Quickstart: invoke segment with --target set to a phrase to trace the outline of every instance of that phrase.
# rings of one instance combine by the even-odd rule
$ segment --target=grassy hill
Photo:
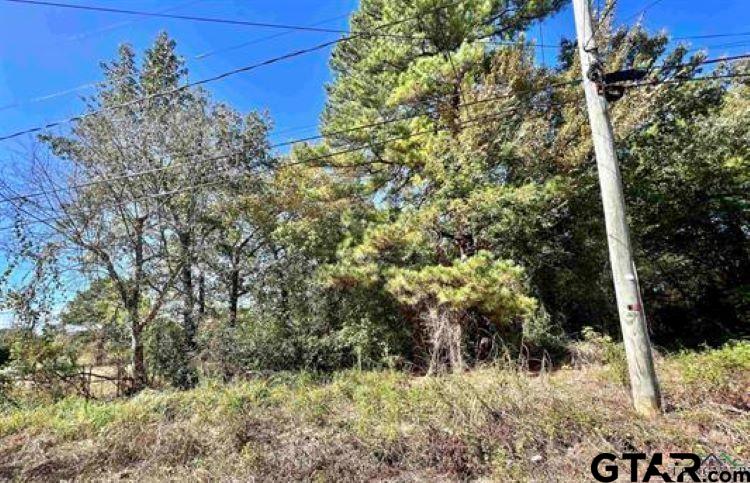
[[[653,421],[636,418],[621,382],[622,365],[615,357],[606,364],[591,362],[545,374],[528,374],[507,368],[491,367],[463,374],[426,379],[396,372],[345,372],[323,377],[309,374],[282,374],[269,378],[224,384],[210,382],[188,392],[146,391],[131,399],[96,403],[73,397],[54,402],[26,401],[0,414],[0,478],[42,481],[66,479],[191,480],[308,480],[321,481],[390,480],[589,481],[591,457],[601,452],[684,450],[702,453],[722,451],[750,461],[750,343],[737,343],[719,350],[675,355],[659,359],[659,371],[665,396],[666,415]],[[583,347],[577,360],[592,352]]]

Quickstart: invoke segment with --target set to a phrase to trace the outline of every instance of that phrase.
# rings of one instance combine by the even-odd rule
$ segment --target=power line
[[[124,173],[119,176],[95,180],[65,188],[61,188],[49,191],[41,191],[20,195],[0,202],[20,201],[35,197],[43,196],[106,183],[164,171],[183,166],[192,166],[228,158],[242,153],[242,151],[237,151],[189,163],[178,163],[133,173]],[[416,118],[426,115],[422,111],[412,114],[391,119],[381,120],[344,129],[272,144],[267,147],[273,149],[290,146],[296,144],[324,139],[383,126]],[[518,96],[534,94],[550,89],[554,89],[579,84],[580,78],[572,81],[560,82],[533,89],[467,102],[462,102],[458,107],[459,109]],[[677,69],[685,67],[697,67],[702,65],[750,58],[750,54],[729,57],[703,60],[697,63],[687,63],[670,65],[666,64],[655,66],[650,69],[659,71]],[[666,83],[664,79],[634,83],[626,86],[631,87],[636,87]],[[199,156],[205,152],[201,150],[182,154],[181,157]],[[709,76],[700,78],[695,78],[692,80],[709,80],[732,77]],[[453,94],[447,94],[441,98],[448,98]],[[744,73],[733,76],[742,77]],[[687,78],[677,80],[691,80]],[[626,85],[616,83],[612,85]]]
[[[191,88],[220,80],[235,75],[253,70],[321,50],[331,46],[358,38],[373,35],[373,31],[361,33],[357,33],[334,40],[329,41],[306,48],[290,52],[253,64],[235,69],[201,80],[187,83],[177,87],[138,98],[121,104],[110,106],[65,119],[48,123],[42,126],[21,130],[8,135],[0,136],[0,141],[10,139],[81,120],[103,112],[131,106],[141,102],[171,95]],[[420,15],[394,21],[377,26],[376,30],[407,22],[422,17]],[[467,0],[460,0],[429,10],[438,11],[464,2]],[[36,0],[4,0],[15,2],[30,2]]]
[[[405,140],[439,131],[450,129],[450,125],[421,131],[380,141],[303,159],[299,161],[280,165],[277,169],[286,169],[293,166],[308,164],[367,149],[371,149],[376,146],[384,146],[397,141]],[[707,81],[736,78],[750,78],[750,73],[746,74],[733,74],[709,76],[694,78],[672,79],[642,82],[631,84],[625,87],[637,88],[664,84],[676,84],[688,82]],[[159,193],[127,201],[113,206],[122,206],[142,200],[171,195],[202,187],[220,184],[224,184],[226,180],[219,180],[190,186],[164,193]],[[504,111],[472,118],[459,122],[456,126],[465,126],[480,121],[507,115],[520,110],[519,106]],[[33,196],[39,196],[39,194],[29,194],[27,195],[17,195],[13,197],[0,196],[0,202],[9,202],[16,206],[14,202]],[[47,224],[60,219],[60,217],[52,217],[54,218],[34,220],[20,224],[24,226],[41,223]],[[350,165],[335,165],[339,168],[360,167],[359,163]],[[0,231],[16,229],[19,224],[13,226],[0,227]],[[570,104],[572,101],[555,104],[554,108]],[[98,180],[89,184],[103,183],[109,180]],[[378,164],[383,162],[375,160],[366,164]],[[569,85],[580,82],[579,79],[565,84]],[[327,135],[321,135],[305,139],[321,138]],[[226,157],[242,153],[236,152],[221,157]],[[50,194],[57,190],[51,190],[45,194]],[[220,174],[221,169],[212,174]]]
[[[625,87],[630,88],[653,86],[665,84],[678,84],[692,82],[724,80],[739,78],[750,78],[750,73],[731,73],[733,74],[712,75],[700,77],[688,78],[677,78],[645,81],[641,81],[629,84],[620,84]]]
[[[399,136],[392,137],[385,140],[365,144],[316,156],[310,157],[298,161],[280,165],[278,169],[287,169],[294,166],[310,164],[339,156],[372,148],[378,146],[384,146],[397,141],[406,140],[440,131],[444,131],[452,128],[452,125],[428,129]],[[189,186],[178,190],[146,196],[111,205],[111,207],[123,206],[140,201],[174,194],[209,185],[226,184],[226,180],[218,180]],[[519,111],[520,107],[516,106],[502,111],[466,119],[455,125],[460,127],[469,125],[473,123],[508,115]],[[36,224],[43,223],[47,224],[62,219],[61,217],[51,217],[46,219],[33,220],[29,222],[18,223],[12,226],[0,227],[0,231],[15,230],[20,225]],[[14,203],[23,199],[24,195],[15,194],[11,197],[0,194],[0,202],[10,202],[17,210],[21,208]],[[552,107],[559,107],[572,103],[572,101],[557,103]],[[360,165],[335,165],[340,168],[356,167]],[[375,160],[367,164],[378,164],[383,162]],[[212,174],[218,174],[226,170],[218,170]],[[48,190],[46,194],[50,194],[58,190]]]
[[[750,58],[750,54],[740,54],[738,55],[721,57],[717,58],[709,59],[697,62],[690,62],[671,65],[669,64],[664,64],[652,67],[650,70],[659,70],[661,71],[681,68],[686,67],[698,67],[703,65],[707,65],[746,59]]]
[[[289,35],[295,32],[295,30],[289,30],[287,31],[273,34],[249,40],[244,42],[205,52],[194,57],[197,60],[202,60],[217,54],[228,52],[236,50],[277,38]],[[322,20],[312,25],[313,26],[323,25],[349,16],[348,13]]]
[[[665,0],[654,0],[634,13],[624,18],[622,21],[626,22],[638,16],[643,14]]]
[[[181,167],[195,166],[241,154],[244,151],[234,151],[228,153],[188,163],[177,163],[132,173],[126,173],[113,177],[98,179],[66,187],[21,194],[4,199],[0,199],[0,203],[16,201],[22,201],[37,197],[66,192],[76,189],[85,188],[114,181],[122,180],[160,172]],[[354,132],[362,131],[395,123],[414,119],[426,115],[422,111],[414,114],[363,124],[349,128],[277,143],[269,145],[267,149],[274,149],[312,141],[320,140]],[[579,80],[562,82],[540,88],[477,100],[460,104],[459,109],[510,98],[514,96],[533,94],[552,88],[557,88],[578,84]],[[205,150],[200,150],[181,154],[180,157],[189,157],[203,154]],[[451,97],[446,95],[441,98]]]
[[[397,34],[377,33],[372,33],[365,31],[354,31],[343,29],[329,28],[301,25],[250,21],[189,15],[172,14],[161,12],[153,12],[116,8],[54,2],[39,0],[2,0],[6,2],[40,6],[46,6],[88,11],[132,15],[144,17],[152,17],[208,23],[283,30],[288,30],[321,33],[332,33],[350,35],[369,35],[402,38],[414,38]],[[451,4],[442,6],[438,9],[448,8],[466,1],[462,0]]]
[[[685,36],[673,37],[672,40],[680,40],[703,39],[731,37],[750,36],[750,32],[737,32],[733,33],[723,33],[709,34],[699,35]]]
[[[262,28],[304,31],[323,33],[336,33],[350,34],[353,33],[345,30],[310,26],[249,21],[189,15],[172,14],[163,12],[153,12],[125,9],[106,7],[36,0],[3,0],[6,2],[40,6],[45,6],[97,12],[131,15],[146,17],[152,17],[228,25],[245,26]]]

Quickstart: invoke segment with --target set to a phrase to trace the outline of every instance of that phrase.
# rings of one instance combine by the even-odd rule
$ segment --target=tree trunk
[[[199,286],[198,293],[198,307],[199,323],[205,315],[206,311],[206,304],[205,281],[205,276],[202,271],[199,276],[198,282]]]
[[[431,343],[431,349],[430,360],[427,375],[447,371],[457,373],[463,371],[464,367],[462,348],[462,328],[458,314],[443,307],[433,306],[428,308],[424,315],[430,335]]]
[[[196,335],[197,329],[194,316],[195,301],[192,272],[193,265],[192,242],[192,238],[190,232],[181,232],[179,238],[183,260],[180,277],[181,281],[183,296],[183,305],[182,309],[183,321],[183,327],[186,346],[186,350],[192,354],[196,348]]]
[[[132,307],[131,309],[130,322],[131,330],[132,370],[133,384],[131,388],[132,392],[137,392],[145,388],[147,384],[147,373],[144,354],[144,350],[142,338],[142,328],[138,320],[137,308],[133,314]]]
[[[229,324],[232,328],[236,326],[238,315],[238,308],[240,288],[240,274],[239,268],[235,265],[232,269],[230,275],[229,300]]]
[[[133,279],[132,291],[129,297],[125,301],[126,307],[130,321],[131,333],[133,392],[139,391],[146,387],[147,383],[147,376],[142,338],[142,329],[140,309],[141,309],[141,284],[143,276],[144,256],[144,247],[143,230],[145,219],[140,217],[135,224],[136,237],[135,250],[135,263]]]

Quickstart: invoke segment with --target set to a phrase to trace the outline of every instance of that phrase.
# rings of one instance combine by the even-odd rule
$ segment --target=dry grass
[[[750,459],[750,403],[746,389],[750,386],[750,344],[744,343],[718,351],[667,357],[659,363],[665,396],[666,414],[655,422],[641,419],[632,414],[626,392],[609,366],[588,366],[537,376],[496,368],[437,378],[416,378],[397,372],[344,372],[322,381],[308,374],[281,375],[274,378],[229,384],[209,383],[189,392],[145,392],[131,399],[108,402],[89,402],[76,398],[6,410],[0,417],[0,478],[43,481],[79,479],[158,481],[165,480],[281,480],[348,481],[352,480],[431,481],[487,480],[492,481],[588,481],[591,457],[601,452],[687,450],[706,453],[724,451],[745,460]]]

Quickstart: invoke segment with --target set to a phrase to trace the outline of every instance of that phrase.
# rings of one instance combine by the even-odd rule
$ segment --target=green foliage
[[[704,354],[685,351],[675,357],[674,361],[686,382],[690,384],[701,384],[715,387],[734,382],[741,384],[742,379],[737,379],[740,375],[750,373],[750,341],[733,341],[726,344],[720,349],[708,351]]]
[[[539,308],[529,317],[523,323],[521,338],[516,345],[520,357],[532,358],[543,362],[545,369],[569,356],[568,349],[571,339],[560,326],[555,324],[550,316],[543,308]],[[511,339],[511,343],[516,342]]]
[[[24,331],[18,332],[12,340],[10,351],[10,361],[2,370],[3,376],[15,380],[25,381],[32,389],[44,392],[54,398],[59,398],[71,393],[75,394],[79,389],[77,385],[80,368],[78,364],[78,353],[80,348],[64,333],[51,327],[45,327],[40,335]]]
[[[11,348],[6,345],[5,346],[5,342],[0,342],[0,369],[6,366],[11,360]]]
[[[330,291],[321,289],[317,292],[316,303],[289,301],[293,308],[285,319],[273,313],[243,312],[237,323],[232,326],[221,320],[214,320],[204,324],[200,332],[201,362],[206,374],[228,378],[254,372],[298,370],[329,371],[342,367],[356,366],[364,369],[401,365],[403,355],[408,353],[408,331],[398,325],[398,320],[391,315],[393,310],[386,299],[379,305],[363,291],[358,297],[351,294],[342,300],[334,298]],[[266,301],[265,309],[279,310],[271,301]],[[345,303],[354,300],[360,301],[356,306]],[[366,318],[368,313],[378,322]]]
[[[747,143],[750,138],[750,90],[746,85],[701,84],[663,92],[661,101],[649,115],[648,127],[632,133],[627,139],[629,150],[624,157],[626,179],[640,257],[644,261],[641,277],[650,302],[647,306],[657,321],[654,332],[657,340],[678,340],[689,345],[704,342],[715,344],[729,338],[747,333],[748,301],[746,293],[750,255],[750,242],[746,233],[749,225],[747,163],[750,156]],[[689,320],[688,326],[676,322],[680,320]]]
[[[584,327],[582,334],[584,343],[593,346],[593,351],[598,352],[596,358],[607,366],[608,376],[620,383],[625,387],[629,386],[628,368],[624,345],[620,342],[616,342],[608,335],[603,335],[597,332],[590,327]]]
[[[394,294],[404,304],[416,306],[426,303],[449,307],[452,310],[465,311],[476,309],[489,316],[500,325],[517,317],[528,316],[536,306],[535,300],[523,294],[523,269],[508,261],[495,261],[489,252],[481,251],[466,260],[455,260],[451,267],[437,266],[429,266],[421,270],[394,269],[387,285],[387,290]]]
[[[93,281],[90,287],[78,293],[75,298],[67,304],[61,316],[62,325],[68,330],[77,331],[77,339],[83,339],[89,344],[89,349],[93,354],[93,362],[98,365],[110,362],[126,360],[130,346],[130,342],[125,311],[111,282],[104,279]]]
[[[151,372],[155,376],[177,388],[188,388],[194,386],[197,380],[195,362],[185,350],[185,339],[184,330],[182,326],[170,320],[164,319],[158,319],[148,326],[144,335],[144,340],[146,363]]]
[[[37,267],[32,285],[23,290],[5,290],[7,307],[22,307],[20,320],[33,329],[55,293],[58,273],[44,263],[79,261],[85,274],[105,274],[66,306],[63,322],[82,328],[97,352],[129,356],[143,383],[148,365],[154,380],[185,389],[198,382],[198,376],[232,378],[254,371],[324,371],[411,366],[419,370],[488,362],[502,354],[542,360],[559,357],[572,335],[620,380],[626,380],[623,351],[613,336],[619,332],[593,149],[581,89],[575,48],[564,40],[559,65],[543,69],[524,40],[529,27],[562,9],[564,0],[470,0],[444,5],[443,0],[362,0],[351,18],[352,31],[386,28],[389,35],[357,36],[336,45],[331,60],[332,78],[321,126],[326,142],[300,145],[276,159],[270,153],[268,116],[256,112],[244,116],[198,89],[176,89],[187,80],[186,65],[169,35],[161,34],[138,62],[133,47],[121,46],[116,59],[103,65],[105,80],[88,104],[94,112],[77,120],[69,136],[42,136],[52,153],[70,165],[71,201],[36,214],[45,218],[56,209],[68,215],[67,235],[36,246],[28,234],[18,230],[18,250]],[[655,343],[669,347],[712,345],[747,334],[750,311],[750,175],[750,86],[741,80],[701,80],[630,89],[611,109],[644,302]],[[653,77],[695,78],[703,53],[688,56],[687,49],[637,27],[614,30],[605,20],[598,31],[606,72],[663,64],[670,68],[651,70]],[[717,66],[717,73],[746,72],[746,62]],[[324,418],[327,408],[313,394],[314,418]],[[142,333],[145,338],[147,364],[137,364]],[[41,359],[64,361],[54,350]],[[135,179],[121,174],[132,170],[145,171]],[[168,89],[172,94],[133,101]],[[91,181],[106,177],[114,180],[106,186]],[[35,361],[34,350],[20,358]]]

